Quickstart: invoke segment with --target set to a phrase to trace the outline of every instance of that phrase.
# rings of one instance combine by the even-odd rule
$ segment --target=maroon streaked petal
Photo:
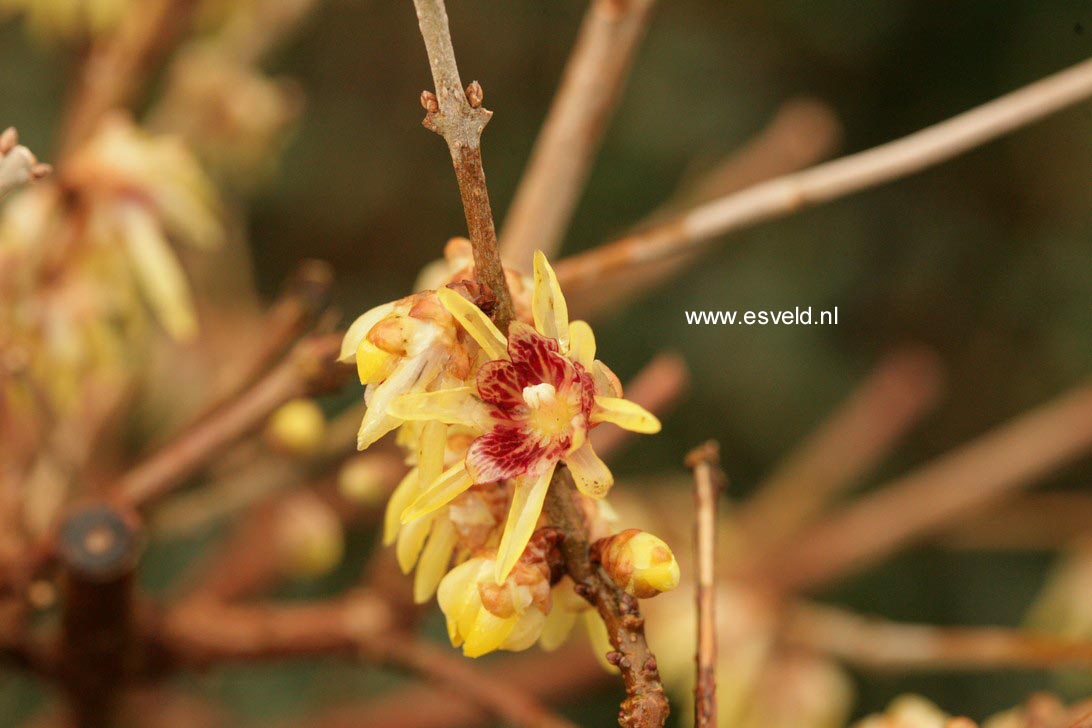
[[[564,383],[572,370],[572,362],[559,353],[558,341],[543,336],[526,324],[517,322],[512,324],[509,330],[509,355],[518,372],[524,386],[542,383],[550,383],[557,387]]]
[[[561,456],[557,446],[551,443],[542,443],[532,434],[514,427],[499,426],[472,441],[465,459],[467,468],[476,483],[489,483],[512,478],[535,472],[546,466],[552,454],[555,460]]]
[[[524,385],[518,368],[509,361],[490,361],[483,365],[479,370],[477,377],[477,387],[480,398],[486,402],[504,408],[514,408],[524,404],[522,393]]]

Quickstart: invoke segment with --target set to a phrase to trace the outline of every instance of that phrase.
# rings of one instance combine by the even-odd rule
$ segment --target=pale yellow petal
[[[159,321],[171,336],[179,340],[191,340],[197,333],[197,318],[188,281],[176,255],[165,237],[159,222],[149,211],[137,205],[125,205],[118,213],[122,228],[122,235],[137,283]]]
[[[521,651],[529,648],[540,638],[546,622],[546,615],[536,607],[531,606],[518,618],[512,630],[501,645],[502,650]]]
[[[383,541],[384,545],[390,545],[396,538],[401,524],[400,518],[402,511],[418,496],[418,471],[415,467],[406,474],[392,493],[388,501],[385,512],[384,521]]]
[[[468,657],[475,658],[500,648],[516,626],[517,618],[513,616],[505,618],[498,617],[482,607],[473,626],[465,636],[466,640],[463,645],[463,654]]]
[[[495,582],[501,584],[505,581],[522,554],[536,527],[555,467],[553,465],[535,479],[523,478],[516,481],[514,493],[507,520],[498,550],[495,569]]]
[[[369,310],[360,316],[350,325],[344,336],[338,360],[347,363],[352,362],[356,355],[361,342],[375,325],[394,310],[395,302],[389,302]]]
[[[421,490],[428,488],[440,477],[443,471],[444,457],[447,444],[447,427],[444,423],[436,421],[427,421],[422,427],[417,446],[417,461]]]
[[[457,536],[454,526],[445,513],[441,513],[434,521],[429,538],[421,554],[414,578],[413,593],[415,602],[419,604],[426,602],[432,597],[448,569],[456,544]]]
[[[474,482],[472,477],[467,473],[464,462],[460,462],[445,472],[422,493],[401,515],[401,520],[403,524],[413,521],[446,505],[452,500],[472,486]]]
[[[467,332],[482,348],[491,360],[507,359],[507,340],[488,317],[480,309],[457,292],[449,288],[442,288],[437,291],[438,299],[445,308],[463,327]]]
[[[552,607],[544,625],[539,640],[539,645],[546,651],[553,651],[566,642],[582,610],[570,608],[568,601],[569,595],[573,595],[573,583],[566,577],[554,587],[551,592]]]
[[[653,434],[659,432],[661,428],[661,423],[654,415],[636,403],[621,398],[598,395],[595,398],[595,407],[592,412],[590,419],[592,423],[609,422],[631,431],[644,434]]]
[[[613,673],[619,672],[618,668],[607,661],[606,655],[615,650],[610,641],[608,631],[599,614],[594,610],[589,610],[584,613],[584,620],[593,652],[602,667],[607,671]]]
[[[484,413],[482,403],[474,396],[472,387],[458,387],[430,392],[411,392],[403,395],[393,401],[388,411],[390,415],[409,421],[438,421],[446,424],[482,428],[478,423]]]
[[[398,533],[396,544],[396,555],[399,566],[404,574],[410,573],[416,564],[427,538],[432,525],[433,517],[429,516],[403,524]]]
[[[484,560],[477,557],[455,567],[444,576],[437,591],[437,601],[446,618],[449,637],[454,647],[459,646],[463,640],[462,634],[459,629],[459,621],[474,597],[480,600],[477,584]]]
[[[389,415],[388,410],[393,400],[416,386],[425,386],[431,373],[426,365],[431,364],[423,357],[411,359],[401,359],[390,376],[381,383],[369,385],[365,398],[367,409],[357,436],[357,450],[363,450],[400,425],[402,421]]]
[[[603,498],[613,485],[613,476],[606,465],[595,452],[590,441],[585,441],[583,445],[576,450],[568,454],[564,459],[566,464],[569,468],[578,489],[583,494],[596,499]]]
[[[536,251],[534,258],[534,285],[532,301],[532,310],[535,326],[539,332],[548,337],[559,341],[563,350],[568,350],[570,334],[567,305],[556,276],[545,255],[540,251]]]
[[[588,323],[582,320],[572,321],[569,330],[569,357],[582,364],[588,371],[593,371],[596,351],[596,343],[593,331]]]

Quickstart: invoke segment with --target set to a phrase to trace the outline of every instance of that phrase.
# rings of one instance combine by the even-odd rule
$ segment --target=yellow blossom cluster
[[[507,333],[499,331],[485,312],[492,303],[491,294],[475,282],[468,240],[454,239],[447,246],[444,263],[429,267],[421,277],[427,289],[368,311],[353,322],[344,339],[341,358],[356,363],[367,407],[357,438],[362,450],[393,430],[411,468],[387,502],[383,541],[394,546],[403,572],[414,571],[414,597],[422,603],[437,593],[453,644],[472,657],[498,649],[521,650],[538,641],[546,648],[559,646],[582,615],[601,644],[606,642],[603,624],[549,561],[553,543],[542,507],[556,467],[565,466],[573,476],[593,539],[611,535],[610,511],[604,500],[614,478],[593,449],[587,433],[604,422],[651,434],[661,427],[654,415],[624,398],[617,378],[596,356],[595,337],[586,322],[569,320],[565,300],[552,269],[541,252],[535,256],[533,279],[505,271],[517,314]],[[668,546],[649,534],[625,533],[623,538],[603,541],[603,569],[624,589],[644,599],[675,587],[679,569]]]

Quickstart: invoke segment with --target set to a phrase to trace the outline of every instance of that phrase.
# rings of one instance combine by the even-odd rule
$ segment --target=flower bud
[[[370,455],[359,455],[348,460],[342,467],[338,475],[338,488],[341,495],[350,501],[372,506],[380,504],[388,494],[389,488],[386,484],[391,480],[389,463]]]
[[[649,598],[673,589],[679,584],[680,570],[672,551],[664,541],[649,533],[636,529],[628,529],[610,537],[599,540],[593,546],[593,558],[597,558],[606,572],[616,584],[628,593],[639,598]]]
[[[317,577],[329,572],[340,563],[344,550],[344,536],[340,520],[331,508],[320,499],[309,493],[294,498],[278,513],[276,527],[275,544],[283,571],[290,576],[305,578]]]
[[[326,422],[322,411],[312,399],[296,399],[283,405],[271,416],[265,432],[267,442],[271,448],[292,455],[301,456],[313,454],[319,449],[324,439]]]

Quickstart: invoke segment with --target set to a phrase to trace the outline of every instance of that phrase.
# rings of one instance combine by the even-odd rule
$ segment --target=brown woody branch
[[[712,238],[919,172],[1045,117],[1092,96],[1092,60],[1088,60],[962,114],[892,142],[766,182],[701,205],[644,230],[559,262],[555,269],[562,286],[581,287],[597,283],[607,274],[671,257],[700,246]]]
[[[285,360],[238,397],[188,430],[137,466],[123,477],[114,490],[116,496],[136,507],[145,506],[164,496],[202,468],[214,457],[231,445],[260,427],[269,415],[284,403],[296,398],[316,395],[336,390],[347,380],[351,368],[335,361],[341,342],[341,333],[315,336],[300,341]]]
[[[710,441],[694,449],[687,457],[686,464],[693,470],[696,517],[694,531],[695,553],[698,575],[696,586],[697,630],[697,652],[696,656],[697,676],[695,687],[694,725],[698,728],[711,728],[717,725],[716,682],[717,632],[716,627],[716,555],[717,501],[726,481],[719,465],[719,444]]]
[[[999,627],[957,628],[901,623],[863,616],[835,608],[801,604],[792,608],[786,618],[783,639],[789,644],[818,651],[864,667],[892,670],[974,670],[1007,668],[1030,669],[1088,668],[1092,663],[1092,641],[1067,639],[1047,634]]]
[[[658,728],[664,725],[670,710],[659,674],[656,659],[645,640],[644,623],[636,598],[622,591],[590,560],[586,523],[574,499],[576,493],[571,474],[565,466],[558,466],[546,496],[545,509],[551,524],[560,529],[564,535],[561,546],[568,574],[573,579],[577,593],[594,606],[605,624],[614,650],[606,658],[620,669],[627,695],[619,710],[619,725],[625,728]]]
[[[978,508],[996,503],[1092,448],[1092,384],[1085,384],[875,491],[800,534],[790,545],[759,562],[750,575],[785,590],[809,589],[877,561],[911,541],[939,529]]]
[[[536,249],[551,257],[558,250],[576,207],[601,140],[620,98],[637,47],[644,33],[655,0],[592,0],[582,23],[579,35],[565,69],[561,84],[539,135],[503,226],[501,235],[503,256],[518,268],[526,268]]]
[[[481,107],[483,95],[482,87],[475,80],[464,90],[456,63],[444,0],[414,0],[421,33],[425,43],[436,92],[423,91],[421,101],[427,113],[423,123],[425,127],[441,135],[447,142],[454,166],[473,250],[476,274],[479,282],[488,287],[496,298],[497,304],[492,316],[501,332],[507,332],[508,324],[514,319],[514,309],[501,261],[481,155],[480,136],[493,113]]]

